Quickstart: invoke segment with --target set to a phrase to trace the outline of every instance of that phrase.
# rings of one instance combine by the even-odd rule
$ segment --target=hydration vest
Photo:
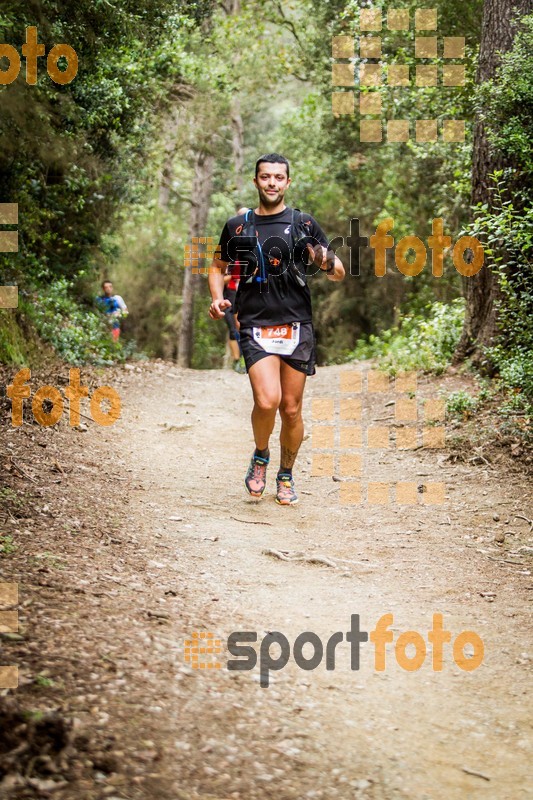
[[[303,253],[306,252],[305,239],[311,240],[308,228],[304,222],[302,212],[298,209],[293,209],[290,228],[291,238],[289,266],[287,271],[296,281],[300,287],[305,287],[307,282]],[[240,277],[245,283],[252,283],[254,280],[261,283],[267,282],[267,270],[263,251],[257,235],[255,220],[255,212],[250,208],[246,213],[244,222],[241,229],[237,235],[255,240],[255,253],[257,268],[248,278]],[[295,252],[297,243],[301,249],[301,254],[295,259]]]

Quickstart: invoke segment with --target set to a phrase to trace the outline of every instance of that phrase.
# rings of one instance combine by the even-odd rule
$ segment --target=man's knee
[[[288,424],[294,424],[300,420],[302,416],[302,403],[291,399],[282,399],[279,409],[282,420]]]
[[[262,412],[270,413],[276,412],[280,403],[280,397],[274,393],[270,392],[261,392],[256,395],[255,400],[255,407]]]

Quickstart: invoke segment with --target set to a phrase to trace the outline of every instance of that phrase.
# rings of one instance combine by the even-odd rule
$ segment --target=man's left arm
[[[335,251],[331,249],[323,231],[316,221],[312,218],[312,234],[315,240],[319,243],[312,247],[313,253],[313,263],[322,271],[326,273],[328,279],[332,281],[340,281],[344,279],[345,275],[345,269],[340,259],[336,256]]]
[[[344,279],[345,275],[345,269],[340,259],[338,258],[333,250],[328,250],[324,245],[319,245],[314,248],[315,259],[314,260],[315,265],[318,266],[321,271],[325,272],[328,279],[332,281],[340,281]]]

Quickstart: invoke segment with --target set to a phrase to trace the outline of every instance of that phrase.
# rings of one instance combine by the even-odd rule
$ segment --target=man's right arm
[[[209,311],[209,316],[215,320],[223,318],[225,309],[231,306],[231,302],[223,297],[225,281],[225,275],[229,266],[228,247],[228,243],[231,237],[227,222],[223,229],[217,249],[216,253],[219,257],[214,257],[209,270],[208,281],[212,302]]]
[[[224,277],[229,263],[215,258],[212,262],[209,272],[208,279],[208,283],[212,299],[212,302],[209,311],[209,316],[213,319],[220,319],[224,317],[224,311],[227,307],[231,306],[231,302],[223,297],[224,284],[225,282]]]

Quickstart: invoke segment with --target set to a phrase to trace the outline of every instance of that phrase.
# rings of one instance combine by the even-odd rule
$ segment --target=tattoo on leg
[[[292,450],[281,444],[281,461],[280,466],[283,468],[291,469],[294,465],[298,452],[298,450]]]

